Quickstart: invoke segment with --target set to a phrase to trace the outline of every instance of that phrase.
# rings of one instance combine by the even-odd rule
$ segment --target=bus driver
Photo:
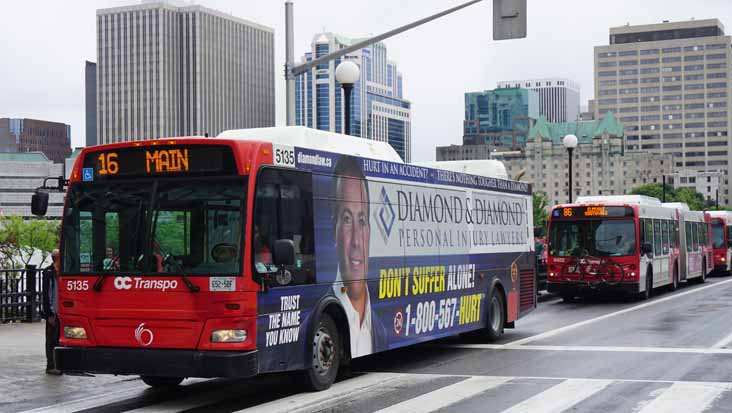
[[[366,281],[368,274],[370,234],[369,209],[369,193],[364,174],[356,158],[349,156],[344,156],[339,159],[334,171],[336,203],[333,216],[333,226],[335,230],[335,241],[338,258],[338,269],[334,287],[335,294],[345,309],[349,324],[352,357],[366,355],[385,348],[386,330],[378,321],[371,308],[371,303]]]

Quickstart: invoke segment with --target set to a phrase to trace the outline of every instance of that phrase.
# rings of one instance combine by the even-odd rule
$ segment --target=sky
[[[582,107],[593,97],[593,46],[607,45],[609,27],[706,18],[718,18],[732,32],[732,0],[614,0],[610,2],[593,0],[527,0],[528,35],[524,40],[492,41],[492,2],[487,0],[385,41],[389,59],[395,61],[404,78],[404,97],[412,102],[412,160],[417,161],[434,160],[435,147],[461,143],[465,92],[493,89],[499,81],[532,78],[564,77],[580,82]],[[95,13],[97,9],[135,4],[140,1],[101,0],[47,1],[33,0],[2,0],[0,10],[0,117],[43,119],[71,124],[72,147],[83,146],[85,141],[84,76],[85,60],[96,61]],[[309,49],[314,34],[325,30],[351,37],[375,35],[460,4],[466,0],[294,0],[296,61]],[[284,0],[198,0],[194,3],[275,28],[275,48],[276,126],[285,126],[284,43]]]

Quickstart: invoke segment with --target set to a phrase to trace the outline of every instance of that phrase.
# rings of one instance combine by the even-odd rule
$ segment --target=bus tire
[[[315,326],[311,347],[312,362],[310,367],[301,372],[302,383],[307,391],[320,391],[329,388],[335,380],[339,369],[341,358],[341,337],[335,322],[330,315],[323,313]]]
[[[650,299],[653,287],[653,270],[650,266],[647,270],[646,280],[645,291],[641,293],[640,294],[641,299],[646,300]]]
[[[485,330],[485,336],[489,341],[494,341],[500,338],[503,334],[506,320],[505,307],[505,299],[503,298],[503,294],[499,289],[494,287],[491,294],[491,300],[488,307],[487,320],[487,324]]]
[[[678,288],[679,278],[678,269],[678,265],[674,264],[672,275],[672,282],[670,286],[669,287],[670,291],[676,291]]]
[[[151,387],[156,388],[160,388],[173,387],[177,386],[182,382],[184,378],[180,377],[171,377],[149,376],[140,376],[141,380],[146,384]]]
[[[702,284],[700,283],[705,283],[707,274],[707,265],[705,260],[704,259],[702,266],[702,276],[697,279],[697,283]]]

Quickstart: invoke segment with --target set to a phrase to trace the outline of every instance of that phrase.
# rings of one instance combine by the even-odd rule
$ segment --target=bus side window
[[[315,263],[313,215],[312,177],[310,173],[276,168],[264,168],[259,175],[256,189],[252,246],[252,257],[255,271],[260,274],[271,274],[270,283],[272,287],[315,283]],[[273,258],[275,241],[284,239],[294,241],[295,263],[281,268],[274,265]]]
[[[685,223],[686,241],[686,248],[687,252],[691,252],[693,248],[692,224],[693,223],[687,222]]]
[[[660,220],[653,220],[653,226],[654,252],[654,256],[659,256],[663,255],[662,240],[661,229],[661,225]]]
[[[698,228],[698,224],[696,223],[692,223],[693,227],[693,251],[698,251],[699,247],[699,243]]]
[[[666,255],[669,253],[669,234],[668,230],[669,230],[668,226],[669,222],[667,220],[663,220],[662,223],[662,244],[663,254]]]

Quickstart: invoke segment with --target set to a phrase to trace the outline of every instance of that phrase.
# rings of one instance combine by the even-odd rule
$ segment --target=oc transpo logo
[[[140,345],[145,346],[149,346],[153,342],[154,338],[153,332],[149,329],[145,327],[145,323],[141,323],[135,330],[134,336],[136,340]]]
[[[376,213],[376,217],[377,225],[383,238],[385,243],[387,244],[396,216],[394,209],[385,188],[383,186],[380,194],[381,208]]]
[[[119,290],[128,290],[132,288],[132,278],[130,277],[125,276],[123,277],[116,277],[114,280],[114,287]]]

